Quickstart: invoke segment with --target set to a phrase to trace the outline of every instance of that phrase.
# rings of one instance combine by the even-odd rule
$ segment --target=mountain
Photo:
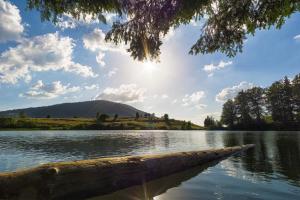
[[[112,116],[117,114],[121,117],[134,117],[138,111],[141,116],[146,113],[133,107],[125,104],[119,103],[103,100],[96,100],[94,101],[90,101],[70,103],[66,103],[40,107],[29,108],[10,110],[0,112],[0,116],[5,117],[17,116],[21,113],[25,113],[27,117],[40,118],[44,118],[49,115],[53,118],[71,118],[76,117],[91,118],[95,118],[98,111],[101,114],[106,114]]]

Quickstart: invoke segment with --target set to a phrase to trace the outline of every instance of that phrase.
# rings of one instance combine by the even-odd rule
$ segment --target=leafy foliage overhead
[[[117,44],[124,42],[129,45],[129,51],[134,59],[142,60],[149,59],[157,59],[160,54],[160,47],[162,44],[162,38],[171,28],[179,26],[181,24],[187,24],[194,20],[198,21],[204,19],[199,38],[191,48],[189,54],[221,52],[231,57],[242,51],[243,43],[246,38],[247,34],[254,34],[257,29],[267,29],[274,25],[276,28],[280,28],[284,23],[287,17],[300,10],[300,0],[71,0],[28,0],[28,9],[36,9],[40,11],[42,20],[49,20],[56,23],[59,17],[68,14],[78,19],[82,16],[91,15],[106,24],[105,13],[117,13],[122,18],[128,19],[124,22],[116,20],[113,25],[111,30],[106,34],[106,39],[112,41]]]

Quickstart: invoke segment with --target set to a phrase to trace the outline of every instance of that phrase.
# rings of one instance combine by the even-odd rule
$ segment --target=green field
[[[119,118],[115,121],[113,118],[109,118],[104,121],[100,122],[93,118],[0,118],[0,130],[64,130],[199,130],[203,129],[202,127],[189,122],[171,119],[167,121],[163,119],[157,118],[156,119],[140,118],[137,120],[134,118]]]

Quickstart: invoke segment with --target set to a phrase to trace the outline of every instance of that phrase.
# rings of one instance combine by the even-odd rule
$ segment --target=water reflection
[[[142,185],[140,185],[124,189],[113,193],[108,195],[96,197],[88,199],[89,200],[113,200],[117,199],[128,200],[153,200],[158,198],[154,198],[164,193],[171,188],[177,187],[179,186],[184,182],[196,176],[205,170],[210,167],[212,167],[219,163],[221,161],[213,161],[215,162],[208,163],[204,165],[197,167],[178,173],[159,179],[153,181],[147,182]]]
[[[56,161],[84,159],[107,156],[143,154],[198,150],[253,143],[257,145],[253,150],[247,151],[244,155],[232,157],[211,168],[209,176],[204,173],[199,174],[203,169],[193,170],[172,176],[155,182],[147,183],[147,196],[156,199],[158,194],[160,199],[196,199],[205,199],[257,199],[257,194],[264,197],[260,199],[300,199],[300,132],[271,132],[209,131],[69,131],[11,132],[0,132],[0,171],[12,171],[21,168],[35,166],[39,164]],[[138,199],[143,197],[144,188],[140,186],[125,191]],[[116,193],[115,196],[108,196],[104,198],[121,199],[120,195],[125,193]],[[173,195],[168,196],[167,190],[171,190]],[[181,186],[183,182],[188,183],[186,187]]]
[[[243,169],[253,173],[260,178],[267,181],[270,181],[270,179],[285,179],[295,185],[300,186],[300,134],[295,132],[230,132],[222,135],[224,146],[231,146],[244,144],[248,143],[252,143],[256,144],[255,149],[248,151],[246,155],[240,158]]]

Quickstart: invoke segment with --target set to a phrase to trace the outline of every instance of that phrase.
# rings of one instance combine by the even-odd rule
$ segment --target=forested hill
[[[60,118],[71,118],[75,117],[90,118],[95,118],[98,113],[102,114],[106,114],[110,116],[117,114],[121,117],[135,117],[137,112],[141,115],[143,115],[146,113],[133,107],[125,104],[118,103],[102,100],[94,100],[96,101],[91,101],[71,103],[66,103],[53,105],[49,106],[30,108],[12,110],[4,111],[0,112],[0,116],[10,117],[14,116],[18,116],[22,113],[29,117],[36,118],[43,118],[47,117]]]

